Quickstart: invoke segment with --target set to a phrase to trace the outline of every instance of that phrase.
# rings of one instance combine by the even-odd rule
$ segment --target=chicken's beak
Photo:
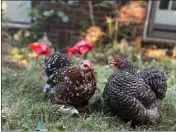
[[[90,70],[94,70],[94,68],[91,64],[90,69]]]
[[[91,62],[89,62],[88,65],[91,70],[94,70],[94,68]]]
[[[109,65],[112,64],[116,64],[115,60],[113,58],[112,61],[108,63]]]

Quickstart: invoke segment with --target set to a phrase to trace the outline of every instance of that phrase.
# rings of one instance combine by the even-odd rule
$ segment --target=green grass
[[[89,112],[82,113],[82,116],[76,117],[66,114],[54,113],[51,108],[51,104],[43,99],[44,95],[42,89],[45,83],[39,75],[39,70],[36,68],[31,68],[18,73],[4,65],[2,68],[2,130],[36,130],[38,121],[43,121],[45,125],[49,131],[64,130],[75,131],[75,130],[104,131],[132,130],[134,129],[130,128],[129,123],[125,124],[117,117],[111,115],[109,110],[102,107],[102,103],[100,101],[101,93],[108,78],[113,71],[112,67],[106,66],[95,66],[96,77],[100,91],[97,91],[92,101],[92,106]],[[169,69],[167,74],[168,80],[168,90],[166,99],[162,102],[161,106],[162,118],[158,124],[146,126],[141,126],[136,128],[135,130],[176,130],[176,99],[175,101],[176,93],[176,75],[174,70]]]

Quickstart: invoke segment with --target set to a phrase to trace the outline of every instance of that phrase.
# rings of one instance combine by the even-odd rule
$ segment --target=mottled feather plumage
[[[69,58],[65,55],[58,52],[57,52],[53,54],[44,60],[44,68],[46,73],[48,77],[52,75],[56,71],[61,68],[66,68],[72,66],[72,62],[70,58]]]
[[[55,104],[63,104],[72,105],[76,107],[81,107],[86,106],[89,102],[89,100],[93,95],[96,89],[96,81],[92,70],[88,71],[83,71],[79,65],[78,66],[72,67],[67,67],[61,68],[57,70],[48,78],[47,83],[48,84],[51,86],[50,91],[51,92],[48,92],[53,94],[49,94],[49,99],[50,97],[52,103]]]
[[[126,59],[122,57],[118,56],[118,60],[120,58],[117,63],[115,61],[114,64],[117,68],[118,67],[116,71],[111,76],[108,80],[103,93],[103,97],[106,104],[110,106],[112,109],[116,111],[116,113],[124,119],[135,121],[142,123],[150,121],[154,121],[158,119],[160,117],[157,105],[157,99],[156,101],[158,95],[156,93],[153,89],[158,89],[158,90],[155,91],[167,91],[165,90],[159,90],[159,88],[154,85],[154,83],[155,82],[151,83],[153,75],[159,76],[159,77],[158,78],[158,83],[161,82],[161,86],[163,83],[165,87],[165,81],[164,77],[162,77],[159,75],[163,75],[163,73],[155,73],[155,70],[150,69],[146,70],[143,70],[139,72],[135,72],[134,68],[131,62]],[[146,76],[150,73],[151,74],[147,79]],[[157,78],[156,80],[152,80],[157,82]],[[165,88],[162,89],[166,89],[166,86]]]
[[[156,95],[157,98],[161,100],[166,96],[167,86],[165,74],[165,72],[163,68],[158,68],[160,69],[144,69],[140,70],[137,72],[139,77],[143,79],[145,82],[145,83],[149,85],[152,90],[153,90]]]

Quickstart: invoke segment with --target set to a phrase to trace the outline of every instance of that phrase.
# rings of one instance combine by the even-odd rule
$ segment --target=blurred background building
[[[8,19],[8,23],[3,23],[3,27],[7,26],[14,29],[23,28],[29,28],[32,23],[35,22],[35,18],[36,17],[29,15],[32,9],[37,7],[43,10],[52,12],[52,11],[56,12],[55,14],[46,19],[47,23],[46,25],[42,27],[52,42],[52,43],[56,44],[55,48],[63,49],[65,45],[71,45],[75,43],[80,35],[80,31],[84,30],[90,25],[95,26],[93,25],[100,26],[104,31],[107,28],[106,23],[106,16],[117,17],[121,23],[125,22],[130,21],[136,22],[135,28],[133,32],[133,37],[141,36],[143,41],[148,41],[171,42],[176,42],[176,1],[147,1],[149,2],[141,1],[128,1],[130,0],[122,1],[111,1],[91,2],[91,6],[89,1],[72,1],[66,4],[66,2],[62,1],[35,1],[33,0],[29,1],[3,1],[4,14]],[[118,16],[114,16],[113,12],[115,8],[118,12]],[[132,37],[128,36],[126,39],[130,39]],[[63,14],[63,12],[65,16],[60,19]]]

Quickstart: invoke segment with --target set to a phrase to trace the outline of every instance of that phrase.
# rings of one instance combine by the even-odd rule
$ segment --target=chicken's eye
[[[117,63],[120,63],[122,61],[119,59],[117,59]]]
[[[88,65],[86,64],[82,65],[85,67],[88,67]]]

